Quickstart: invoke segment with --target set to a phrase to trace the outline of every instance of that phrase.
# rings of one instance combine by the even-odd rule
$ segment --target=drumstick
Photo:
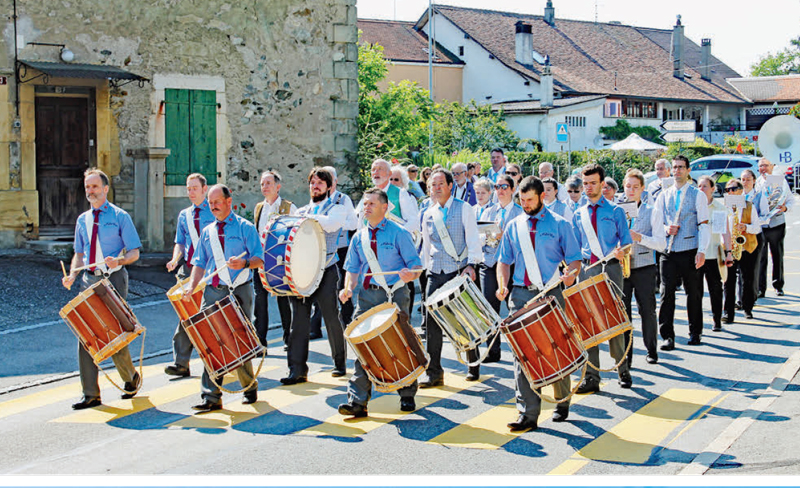
[[[602,258],[593,264],[586,268],[586,271],[593,268],[593,267],[598,265],[599,264],[604,263],[614,258],[614,253],[612,250],[612,252]],[[627,252],[632,246],[630,243],[629,245],[623,246],[620,250]]]
[[[94,267],[97,267],[105,264],[105,260],[102,260],[95,263],[87,265],[82,266],[78,268],[71,270],[73,272],[77,272]],[[125,255],[125,250],[123,249],[120,253],[115,259],[118,259]]]
[[[391,271],[376,273],[366,273],[365,276],[376,276],[391,275],[398,274],[402,271],[400,270],[396,270],[398,271]],[[416,270],[412,269],[408,271],[410,271],[413,273],[419,273],[423,270],[422,269]]]
[[[66,271],[65,266],[63,262],[64,261],[60,261],[61,267],[62,267],[62,271],[64,275],[64,277],[67,277],[68,275]]]
[[[543,290],[532,299],[528,301],[526,305],[536,301],[543,297],[550,291],[557,287],[563,282],[560,276],[558,279],[554,279],[550,284],[545,286]],[[573,269],[562,276],[567,277],[573,276],[580,271],[577,269]]]
[[[225,269],[229,266],[228,262],[221,267],[213,272],[213,273],[202,279],[200,281],[193,291],[192,294],[197,292],[202,284],[209,282],[214,276],[218,275],[221,271]],[[241,259],[247,255],[247,250],[241,254],[235,257],[234,259]]]

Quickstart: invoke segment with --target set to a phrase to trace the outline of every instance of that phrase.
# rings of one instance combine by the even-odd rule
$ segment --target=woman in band
[[[698,187],[708,197],[708,204],[709,216],[712,223],[711,238],[706,253],[706,263],[699,269],[701,276],[705,277],[710,299],[714,324],[712,330],[719,332],[722,328],[721,323],[723,299],[723,281],[721,271],[720,258],[725,262],[721,266],[730,266],[733,262],[731,251],[730,233],[728,220],[730,216],[730,212],[720,201],[714,200],[713,196],[715,188],[715,184],[711,177],[704,175],[698,179]],[[725,230],[722,234],[715,232],[715,227],[719,228],[724,225]],[[724,224],[718,223],[724,220]]]

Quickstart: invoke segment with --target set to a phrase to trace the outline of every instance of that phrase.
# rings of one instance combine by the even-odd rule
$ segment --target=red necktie
[[[530,233],[530,237],[533,248],[535,253],[535,240],[537,221],[533,216],[528,220],[530,220],[531,226]],[[529,278],[528,273],[526,268],[524,279],[524,285],[529,288],[532,284]]]
[[[96,250],[98,234],[100,209],[93,209],[94,221],[91,234],[90,249],[90,255],[88,259],[90,264],[94,262]],[[88,269],[90,272],[94,272],[96,268],[92,267]]]
[[[194,217],[193,221],[198,237],[200,234],[200,224],[199,220],[200,208],[196,207],[194,210]],[[189,271],[192,267],[191,262],[193,256],[194,250],[194,245],[191,241],[187,256],[187,260],[186,264]]]
[[[217,222],[218,232],[220,245],[223,252],[223,258],[224,256],[224,230],[225,222]],[[220,283],[219,273],[212,278],[212,287],[218,287]]]
[[[596,237],[597,235],[597,216],[598,204],[590,205],[592,210],[591,221]],[[590,264],[593,264],[599,261],[599,257],[592,254],[590,260]]]
[[[377,228],[372,228],[374,229],[370,229],[371,233],[371,238],[370,242],[371,248],[377,259],[377,243],[376,238]],[[363,287],[365,290],[368,289],[371,277],[369,276],[364,276]],[[367,274],[371,272],[371,270],[368,266]]]

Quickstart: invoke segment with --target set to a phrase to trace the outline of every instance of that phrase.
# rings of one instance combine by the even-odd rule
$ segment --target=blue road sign
[[[556,143],[567,143],[569,138],[568,125],[565,123],[556,123]]]

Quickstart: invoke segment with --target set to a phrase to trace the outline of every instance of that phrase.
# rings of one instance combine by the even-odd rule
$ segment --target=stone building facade
[[[260,197],[258,177],[263,170],[274,167],[284,175],[283,195],[301,204],[308,200],[306,176],[312,165],[333,165],[343,169],[356,152],[357,82],[357,37],[355,0],[256,0],[244,3],[225,0],[52,0],[17,0],[16,20],[9,9],[0,49],[0,72],[8,82],[0,86],[0,247],[17,247],[32,239],[68,237],[76,214],[88,208],[77,175],[88,166],[97,166],[112,176],[111,200],[130,211],[148,250],[170,248],[177,212],[188,204],[184,186],[185,174],[198,170],[233,189],[235,203],[246,203],[249,209]],[[72,62],[63,62],[65,48],[75,54]]]

